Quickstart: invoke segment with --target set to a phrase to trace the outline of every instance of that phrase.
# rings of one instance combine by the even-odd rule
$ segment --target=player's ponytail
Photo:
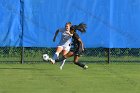
[[[86,31],[87,25],[83,23],[78,24],[80,25],[75,25],[71,26],[71,29],[76,31],[77,30],[81,32],[81,33],[85,33]]]

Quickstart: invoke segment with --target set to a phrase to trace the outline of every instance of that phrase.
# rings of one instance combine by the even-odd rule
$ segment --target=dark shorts
[[[80,47],[73,49],[70,51],[75,53],[74,54],[74,55],[79,56],[81,56],[83,53],[83,51],[81,47],[79,48]]]

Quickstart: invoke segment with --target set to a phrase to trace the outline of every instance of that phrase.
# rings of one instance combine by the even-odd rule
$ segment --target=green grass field
[[[88,64],[89,68],[90,69],[84,70],[73,64],[65,64],[65,66],[63,70],[59,70],[59,65],[57,64],[54,65],[46,63],[48,64],[43,63],[45,64],[0,64],[0,93],[140,93],[140,64],[138,63],[114,63],[107,65],[109,64]]]

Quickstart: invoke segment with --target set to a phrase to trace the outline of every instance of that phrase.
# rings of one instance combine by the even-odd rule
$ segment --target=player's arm
[[[82,46],[82,50],[84,51],[84,45],[81,39],[79,38],[78,40]]]
[[[57,34],[58,36],[59,30],[59,28],[55,33],[53,40],[54,43],[56,39]]]

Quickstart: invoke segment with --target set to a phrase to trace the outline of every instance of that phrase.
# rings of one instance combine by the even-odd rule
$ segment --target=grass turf
[[[126,64],[121,63],[115,64],[88,64],[90,69],[84,70],[78,67],[73,64],[65,64],[65,66],[63,70],[59,70],[59,65],[57,64],[54,65],[50,64],[0,64],[0,93],[140,93],[140,64],[138,63],[124,63]]]

